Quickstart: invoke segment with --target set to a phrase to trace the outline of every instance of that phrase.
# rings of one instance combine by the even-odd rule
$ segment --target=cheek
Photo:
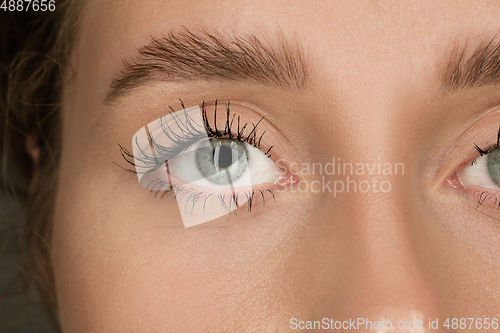
[[[173,331],[204,331],[222,324],[226,327],[249,329],[253,324],[257,331],[263,323],[272,323],[282,310],[277,304],[289,304],[283,277],[288,275],[285,262],[292,260],[291,251],[286,255],[274,250],[288,234],[284,225],[290,225],[290,220],[280,219],[279,208],[273,213],[259,215],[264,217],[258,222],[253,219],[234,228],[207,230],[178,229],[166,227],[165,219],[182,221],[175,198],[155,199],[153,195],[139,186],[136,176],[123,171],[104,156],[120,156],[115,152],[91,152],[88,147],[76,146],[72,150],[63,152],[53,238],[53,255],[60,316],[63,328],[68,331],[127,331],[133,328],[137,331],[163,331],[167,327]]]

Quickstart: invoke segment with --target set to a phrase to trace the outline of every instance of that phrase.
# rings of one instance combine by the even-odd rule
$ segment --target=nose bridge
[[[356,321],[363,331],[387,331],[378,326],[382,321],[386,322],[386,330],[389,320],[394,330],[402,332],[439,332],[438,328],[429,329],[429,323],[445,315],[438,293],[426,271],[425,263],[419,261],[418,250],[415,240],[414,230],[419,221],[418,214],[414,214],[412,192],[407,190],[409,177],[401,177],[391,181],[391,190],[387,192],[346,193],[340,204],[345,209],[339,214],[332,211],[330,216],[343,216],[335,223],[347,223],[346,236],[352,238],[348,243],[353,245],[352,254],[348,260],[357,262],[345,263],[343,277],[344,281],[342,289],[335,292],[341,304],[334,300],[329,304],[324,304],[321,318],[334,316],[340,320],[349,320]],[[331,210],[339,210],[338,204],[330,206]],[[360,176],[357,181],[367,180],[365,176]],[[330,288],[336,288],[334,283]],[[397,327],[398,322],[402,328]]]
[[[390,193],[379,194],[375,199],[367,201],[354,212],[352,220],[356,227],[361,249],[359,258],[361,267],[357,276],[352,280],[356,285],[352,300],[352,306],[365,306],[369,313],[375,311],[376,316],[383,314],[384,309],[394,309],[401,314],[420,309],[425,312],[436,310],[438,298],[432,283],[425,274],[425,264],[418,261],[418,249],[413,242],[411,223],[418,223],[405,208],[405,200],[411,200],[411,198],[406,198],[401,187],[396,184]]]
[[[326,201],[317,215],[321,225],[321,244],[314,245],[330,255],[329,259],[322,258],[324,276],[332,275],[332,280],[321,280],[321,285],[324,289],[315,317],[349,322],[361,320],[360,331],[397,332],[440,332],[446,311],[431,277],[431,268],[422,260],[426,229],[424,220],[419,208],[417,152],[408,150],[414,139],[412,133],[419,125],[418,112],[410,113],[400,124],[402,109],[407,114],[415,105],[409,105],[405,98],[419,93],[421,86],[417,83],[401,85],[403,75],[410,73],[404,62],[397,62],[400,71],[390,70],[392,64],[397,64],[390,59],[367,68],[362,76],[342,76],[341,83],[355,93],[343,95],[337,104],[337,112],[331,113],[333,131],[339,139],[332,147],[338,172],[332,177],[332,193],[323,195]],[[352,325],[348,327],[328,327],[335,331],[351,331]],[[390,321],[393,327],[380,327],[372,324]],[[339,114],[349,114],[340,122],[335,121]],[[372,78],[377,78],[377,84],[373,84]],[[440,327],[433,325],[437,319]]]

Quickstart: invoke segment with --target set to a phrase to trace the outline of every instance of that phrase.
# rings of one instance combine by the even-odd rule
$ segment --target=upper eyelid
[[[494,107],[481,117],[475,120],[463,130],[450,139],[448,148],[434,152],[436,159],[441,162],[435,166],[430,165],[434,168],[433,175],[429,180],[436,186],[445,183],[450,176],[457,171],[472,164],[477,157],[481,156],[481,151],[484,153],[497,147],[500,118],[500,107]],[[493,130],[491,124],[496,124]]]
[[[264,136],[268,130],[260,131],[258,129],[260,124],[264,117],[262,116],[254,123],[247,122],[243,121],[240,115],[230,110],[230,101],[223,103],[216,101],[213,104],[213,120],[209,118],[212,114],[207,111],[207,103],[201,102],[201,118],[193,119],[190,113],[190,108],[196,110],[198,106],[186,108],[181,100],[182,109],[174,112],[172,107],[168,107],[172,110],[168,115],[161,117],[142,128],[136,133],[133,146],[136,153],[132,154],[120,145],[122,155],[127,162],[137,168],[137,162],[143,162],[145,167],[157,167],[165,161],[174,157],[186,149],[192,144],[204,138],[218,137],[221,138],[226,137],[233,138],[242,142],[246,142],[261,150],[261,145]],[[148,154],[148,150],[142,149],[136,135],[145,128],[153,154]],[[168,138],[171,142],[175,144],[173,147],[167,147],[158,143],[158,137],[152,134],[159,131],[160,134]],[[223,127],[217,125],[217,114],[220,120],[225,118]],[[264,152],[268,157],[273,145],[269,145]],[[177,133],[169,124],[177,126]],[[233,124],[237,130],[232,130]],[[154,127],[149,131],[148,126]]]
[[[286,135],[268,119],[267,115],[274,114],[275,110],[280,111],[280,105],[272,104],[268,104],[264,106],[245,101],[237,100],[230,100],[231,112],[241,115],[240,128],[242,127],[242,123],[256,124],[261,121],[257,129],[259,136],[255,136],[259,139],[253,146],[260,144],[260,150],[267,154],[273,162],[280,162],[279,167],[283,170],[289,170],[289,167],[292,162],[303,161],[310,158],[307,154],[296,149],[294,142],[289,139],[290,134]],[[125,167],[116,162],[112,162],[122,169],[137,175],[132,149],[128,150],[128,145],[124,145],[118,144],[122,157],[131,167]],[[213,119],[213,107],[216,99],[212,99],[213,102],[205,103],[209,110],[208,114],[211,122]],[[192,105],[199,105],[203,104],[201,98],[197,104],[195,100],[189,100],[189,104],[186,103],[186,109]],[[224,108],[225,104],[228,100],[218,101],[220,116]],[[310,181],[310,177],[303,175],[295,175],[299,180]],[[224,127],[224,118],[217,116],[218,123],[221,124],[220,128]],[[156,111],[157,117],[157,121],[161,117]],[[249,127],[248,134],[254,126]],[[235,123],[237,128],[237,118],[235,118]],[[260,140],[260,135],[263,135],[262,140]],[[161,109],[165,110],[164,105]],[[135,129],[130,126],[131,130]]]
[[[491,145],[487,148],[483,150],[483,149],[479,147],[476,143],[474,143],[474,147],[478,152],[480,155],[481,156],[489,154],[491,151],[495,149],[500,147],[500,125],[497,132],[497,139],[495,144],[493,145]]]

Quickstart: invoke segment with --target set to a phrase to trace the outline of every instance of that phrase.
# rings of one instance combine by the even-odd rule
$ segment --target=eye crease
[[[272,160],[270,152],[275,147],[265,136],[269,129],[261,131],[259,126],[267,126],[263,116],[253,123],[243,121],[243,115],[230,111],[230,102],[226,103],[221,115],[220,103],[208,104],[204,102],[199,106],[186,108],[181,101],[182,109],[168,114],[148,124],[135,133],[132,140],[133,149],[132,153],[120,145],[122,156],[134,169],[127,170],[136,174],[140,185],[161,198],[171,191],[175,194],[185,227],[201,224],[230,213],[245,205],[250,212],[254,203],[261,202],[264,207],[266,199],[275,199],[272,189],[277,186],[284,186],[283,179],[294,177],[283,166],[279,166]],[[289,186],[292,182],[285,183]]]

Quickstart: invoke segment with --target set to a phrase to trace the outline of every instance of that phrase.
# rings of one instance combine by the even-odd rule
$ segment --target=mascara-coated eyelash
[[[193,144],[207,137],[212,138],[222,138],[233,139],[243,143],[247,143],[262,151],[261,143],[266,130],[259,134],[257,129],[264,117],[263,115],[256,124],[242,123],[241,116],[230,112],[230,101],[227,102],[223,115],[225,118],[225,124],[223,129],[217,128],[217,114],[221,112],[218,109],[218,101],[214,102],[213,121],[209,116],[207,110],[207,104],[203,101],[201,107],[201,115],[203,124],[198,124],[186,113],[184,113],[185,121],[183,122],[171,106],[169,115],[176,125],[181,131],[182,136],[172,130],[165,120],[166,116],[161,118],[161,128],[163,133],[173,145],[173,147],[168,147],[157,142],[153,136],[149,135],[150,144],[154,149],[155,153],[154,155],[141,148],[137,141],[135,144],[140,154],[133,154],[121,145],[119,144],[122,156],[127,163],[137,168],[140,161],[140,167],[150,170],[154,170],[161,166],[164,162],[169,160],[187,149]],[[272,145],[265,152],[266,157],[271,158]],[[137,170],[126,169],[124,170],[137,174]],[[251,126],[251,131],[247,135],[244,131]],[[180,100],[181,105],[183,110],[186,110],[184,103]]]
[[[500,147],[500,126],[497,132],[497,138],[496,142],[493,146],[489,146],[489,147],[483,150],[475,143],[474,142],[474,147],[476,150],[480,155],[481,156],[490,154],[492,151]],[[473,158],[475,159],[472,159],[471,165],[474,165],[476,162],[477,158]]]

